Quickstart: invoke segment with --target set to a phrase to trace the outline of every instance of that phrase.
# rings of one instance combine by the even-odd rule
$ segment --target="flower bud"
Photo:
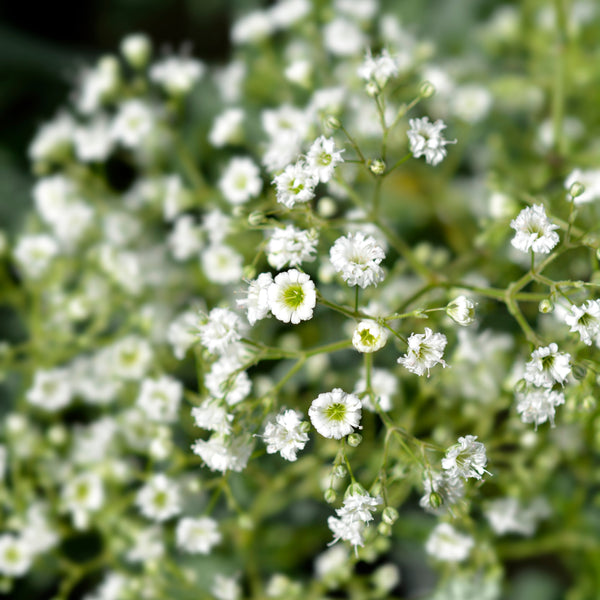
[[[553,312],[554,308],[554,303],[549,299],[543,299],[539,304],[539,312],[545,314]]]
[[[370,161],[369,166],[369,168],[373,174],[378,175],[382,175],[385,171],[386,165],[384,161],[377,159],[378,160]]]
[[[521,379],[516,382],[515,387],[515,392],[518,393],[522,393],[526,391],[528,385],[526,380],[525,379]]]
[[[251,516],[247,514],[241,514],[238,518],[238,523],[239,527],[243,530],[249,531],[254,530],[255,524]]]
[[[256,268],[252,265],[246,265],[243,269],[243,278],[249,280],[253,280],[256,276]]]
[[[347,474],[347,469],[342,465],[337,465],[333,470],[333,476],[336,478],[340,479],[344,478]]]
[[[303,433],[307,433],[310,431],[311,427],[310,423],[307,421],[303,421],[300,426],[300,431]]]
[[[264,219],[265,216],[263,212],[259,211],[252,211],[248,216],[248,222],[250,226],[256,226],[262,223]]]
[[[435,94],[436,90],[435,86],[429,81],[425,81],[421,84],[419,92],[419,96],[424,99],[429,98]]]
[[[439,493],[435,492],[431,492],[429,496],[429,502],[432,508],[436,509],[440,507],[443,503],[443,498]]]
[[[399,513],[394,507],[389,506],[384,509],[382,516],[383,521],[388,524],[392,525],[396,522],[399,517]]]
[[[329,504],[331,504],[335,502],[337,497],[337,495],[334,489],[330,488],[325,491],[324,496],[325,501]]]
[[[151,43],[148,37],[144,34],[132,34],[123,39],[120,46],[121,52],[129,64],[133,67],[139,69],[145,67],[149,59],[151,52]]]
[[[370,82],[366,84],[365,88],[366,92],[369,96],[373,97],[379,94],[380,93],[380,89],[379,88],[375,82]]]
[[[460,295],[446,306],[446,314],[461,326],[467,326],[475,321],[475,303],[471,300],[463,295]]]
[[[569,193],[570,195],[573,199],[577,197],[582,195],[585,191],[585,186],[576,180],[571,186],[569,189]]]
[[[581,381],[582,380],[586,377],[587,373],[587,369],[583,365],[577,364],[578,365],[573,365],[572,371],[573,377],[577,380]]]
[[[332,115],[331,115],[327,117],[326,122],[326,126],[331,129],[338,129],[341,127],[341,123],[338,118]]]
[[[355,447],[359,446],[362,441],[362,435],[357,433],[353,433],[349,435],[348,434],[347,440],[348,444],[353,447]]]
[[[330,197],[326,196],[318,200],[317,206],[317,211],[320,216],[326,218],[332,217],[336,213],[337,209],[337,205],[335,201]]]
[[[379,534],[383,536],[390,536],[392,532],[392,528],[391,527],[388,523],[382,522],[378,525],[377,531],[378,529]]]
[[[349,496],[356,495],[363,495],[367,494],[366,490],[359,482],[354,482],[348,486],[344,495],[345,498]]]

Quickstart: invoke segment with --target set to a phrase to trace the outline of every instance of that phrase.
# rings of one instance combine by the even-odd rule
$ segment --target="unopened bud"
[[[539,312],[545,314],[553,312],[554,308],[554,303],[549,299],[543,299],[539,304]]]
[[[391,535],[392,531],[392,527],[388,523],[382,522],[378,525],[377,531],[378,529],[379,534],[386,537]]]
[[[577,181],[570,186],[569,191],[570,196],[574,199],[575,198],[582,195],[585,191],[585,186],[579,182]]]
[[[430,97],[434,95],[436,91],[435,87],[432,83],[428,81],[424,81],[420,87],[419,93],[420,97],[425,99]]]
[[[348,434],[347,440],[348,444],[353,447],[355,447],[359,446],[362,440],[362,435],[357,433],[353,433],[349,435]]]
[[[146,65],[150,57],[151,49],[151,43],[148,37],[143,34],[133,34],[124,38],[120,45],[121,52],[127,61],[132,67],[140,69]]]
[[[582,365],[578,364],[573,366],[572,372],[573,376],[576,380],[582,380],[586,377],[587,373],[587,368]]]
[[[255,526],[254,520],[247,514],[243,514],[238,517],[238,524],[240,529],[248,531],[253,530]]]
[[[524,379],[520,379],[515,385],[515,392],[520,393],[522,393],[526,391],[528,385],[526,380]]]
[[[369,167],[372,173],[376,175],[382,175],[385,171],[386,165],[384,161],[378,159],[370,162]]]
[[[342,465],[337,465],[333,470],[333,476],[336,478],[340,479],[344,478],[347,474],[347,469]]]
[[[341,123],[338,118],[332,115],[331,115],[327,117],[326,122],[327,127],[331,129],[338,129],[341,127]]]
[[[380,90],[378,86],[375,82],[370,82],[366,84],[365,88],[366,92],[369,96],[373,97],[379,94]]]
[[[264,219],[264,215],[265,214],[260,211],[252,211],[248,216],[248,221],[249,225],[254,226],[256,226],[262,223]]]
[[[439,493],[435,492],[431,492],[429,496],[429,502],[432,508],[436,509],[440,507],[443,503],[443,498]]]
[[[310,431],[311,427],[310,423],[307,421],[303,421],[300,426],[300,431],[303,433],[307,433]]]
[[[394,507],[389,506],[384,509],[382,514],[382,518],[385,523],[392,525],[396,522],[399,517],[399,513]]]
[[[348,486],[344,495],[345,498],[349,496],[356,495],[363,495],[367,494],[365,489],[361,484],[357,482],[353,482],[352,484]]]
[[[251,280],[255,278],[256,274],[256,268],[252,265],[246,265],[243,269],[243,278],[247,280]]]
[[[329,504],[331,504],[335,502],[337,498],[337,495],[334,489],[330,488],[325,491],[324,496],[325,501]]]
[[[448,304],[446,308],[446,314],[461,326],[467,326],[475,321],[475,303],[470,299],[462,295],[461,295]]]

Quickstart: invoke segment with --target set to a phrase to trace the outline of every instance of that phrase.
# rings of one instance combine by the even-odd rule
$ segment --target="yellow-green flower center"
[[[282,295],[282,299],[287,306],[293,309],[296,309],[301,306],[305,299],[305,293],[303,287],[299,284],[290,284],[284,291]]]
[[[346,414],[346,406],[341,403],[333,403],[327,407],[326,411],[326,415],[329,420],[334,421],[344,421]]]

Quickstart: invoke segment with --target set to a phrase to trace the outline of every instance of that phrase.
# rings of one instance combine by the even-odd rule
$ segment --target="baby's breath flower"
[[[310,320],[313,315],[313,310],[316,304],[316,292],[314,284],[308,275],[295,269],[291,269],[277,275],[268,289],[269,308],[276,318],[286,323],[297,324],[301,321]]]
[[[198,326],[198,332],[202,345],[210,352],[214,354],[223,354],[228,348],[232,344],[241,338],[242,323],[240,318],[237,314],[230,310],[225,308],[214,308],[210,312],[205,322]]]
[[[442,468],[446,470],[448,478],[462,477],[466,479],[471,478],[481,479],[482,474],[486,471],[485,467],[487,463],[486,451],[483,443],[476,441],[478,436],[469,435],[458,438],[458,443],[453,445],[447,450],[446,455],[442,460]]]
[[[314,189],[318,182],[313,169],[309,168],[304,162],[297,162],[286,167],[284,172],[274,178],[273,182],[276,187],[277,197],[277,201],[291,209],[297,203],[304,203],[310,201],[314,196]]]
[[[588,300],[583,304],[579,306],[575,305],[570,306],[570,312],[564,316],[565,323],[571,327],[570,331],[579,333],[582,342],[587,345],[591,345],[593,340],[600,334],[600,300],[595,299],[593,300]]]
[[[234,157],[230,161],[219,182],[219,188],[227,201],[234,205],[242,204],[253,198],[257,197],[260,193],[262,188],[262,181],[259,168],[250,158],[244,157]]]
[[[370,48],[366,54],[363,62],[358,70],[358,74],[364,81],[374,81],[381,90],[384,87],[390,78],[395,77],[398,73],[398,67],[394,59],[389,53],[387,49],[384,49],[379,56],[373,57]]]
[[[181,512],[181,504],[180,493],[178,485],[163,474],[159,473],[152,476],[138,492],[136,498],[136,504],[139,508],[141,513],[148,518],[160,522],[165,521]]]
[[[155,63],[150,67],[149,74],[150,79],[155,83],[159,85],[169,94],[176,96],[188,93],[202,76],[205,70],[204,65],[198,60],[187,57],[171,56],[163,59]]]
[[[571,372],[570,359],[570,354],[558,352],[558,347],[556,343],[551,343],[548,347],[538,347],[531,355],[531,359],[525,366],[525,371],[524,378],[529,382],[536,386],[551,387],[556,383],[563,384]]]
[[[33,384],[26,394],[27,401],[31,404],[43,410],[50,412],[58,411],[69,405],[72,399],[74,391],[69,371],[66,369],[52,369],[50,370],[39,370],[35,372]]]
[[[444,367],[448,366],[442,358],[445,347],[447,343],[447,339],[445,335],[440,333],[434,333],[431,329],[426,327],[424,334],[411,334],[408,340],[408,353],[396,360],[414,374],[420,375],[429,374],[429,370],[436,365],[440,364]]]
[[[265,319],[269,312],[269,305],[268,290],[273,281],[272,273],[262,273],[255,279],[249,282],[246,298],[237,300],[238,307],[246,309],[248,322],[253,325],[259,320]]]
[[[268,241],[266,248],[267,259],[270,265],[275,269],[280,270],[287,265],[293,267],[299,266],[304,262],[311,262],[315,260],[316,248],[318,240],[316,232],[298,229],[291,225],[288,225],[284,228],[278,228],[273,231]]]
[[[223,401],[212,398],[207,398],[200,406],[192,408],[191,413],[196,425],[201,428],[214,431],[223,434],[227,434],[231,433],[231,423],[234,415],[228,414]]]
[[[143,379],[139,395],[137,399],[137,404],[150,420],[158,422],[174,422],[177,418],[183,392],[183,386],[179,381],[167,375],[164,375],[157,379]]]
[[[418,504],[425,510],[434,514],[442,514],[463,498],[465,491],[464,483],[462,479],[458,477],[450,477],[446,471],[442,472],[428,473],[423,477],[424,493]]]
[[[447,154],[446,145],[456,143],[456,140],[449,141],[443,138],[442,130],[447,127],[442,120],[437,120],[431,124],[427,116],[419,119],[409,119],[410,128],[407,133],[410,144],[410,150],[415,158],[417,158],[424,155],[427,163],[435,166],[441,162]]]
[[[157,120],[156,110],[144,101],[136,99],[131,99],[123,102],[120,106],[112,124],[112,133],[113,139],[128,148],[137,148],[145,142],[155,127]]]
[[[297,452],[303,449],[310,438],[303,427],[302,416],[298,411],[290,410],[286,410],[275,417],[275,421],[268,422],[262,437],[267,445],[267,453],[272,454],[276,452],[280,453],[282,457],[289,461],[295,461],[297,458]]]
[[[554,423],[555,410],[558,405],[564,404],[565,398],[563,393],[558,391],[554,391],[546,387],[541,388],[529,388],[524,391],[516,393],[516,410],[521,416],[522,423],[534,423],[536,428],[541,424],[549,420],[553,427]]]
[[[448,562],[463,562],[468,556],[475,543],[474,539],[466,534],[462,534],[457,531],[448,523],[440,523],[435,528],[430,535],[426,543],[425,548],[428,554],[438,560]]]
[[[103,483],[98,474],[91,472],[80,474],[67,482],[62,491],[62,498],[67,510],[70,512],[73,519],[74,525],[77,529],[85,529],[88,527],[90,514],[97,511],[103,506],[105,499],[105,495]]]
[[[33,557],[27,544],[23,539],[11,534],[5,533],[0,536],[0,574],[9,577],[20,577],[26,574],[29,569],[30,569]]]
[[[313,143],[307,154],[307,165],[314,175],[319,181],[324,183],[330,180],[337,165],[344,161],[341,155],[344,150],[336,150],[334,139],[320,136]]]
[[[559,241],[559,236],[554,230],[558,229],[558,225],[552,224],[548,219],[545,213],[544,207],[540,204],[523,209],[510,225],[516,232],[515,237],[511,240],[511,244],[516,248],[524,252],[528,252],[531,250],[538,253],[549,253]]]
[[[357,325],[352,338],[352,344],[357,351],[364,353],[371,353],[379,350],[385,346],[387,340],[388,334],[386,329],[375,321],[371,320],[363,320]]]
[[[219,148],[240,141],[242,137],[242,125],[245,115],[244,110],[240,108],[227,108],[215,118],[211,129],[208,136],[209,142],[214,146]]]
[[[367,492],[362,493],[358,492],[349,494],[344,498],[344,502],[342,508],[336,510],[337,515],[341,518],[348,521],[361,521],[367,523],[374,518],[372,514],[378,505],[382,504],[383,500],[380,496],[371,497]]]
[[[145,66],[150,56],[152,48],[151,42],[147,35],[141,33],[128,35],[121,41],[120,48],[122,54],[129,63],[131,65],[135,68],[141,68]]]
[[[315,429],[323,436],[329,438],[339,439],[353,432],[355,428],[360,428],[361,410],[361,401],[354,395],[345,393],[341,388],[335,388],[330,392],[321,394],[312,402],[308,414]]]
[[[214,283],[222,285],[237,283],[242,279],[243,269],[243,257],[236,251],[226,244],[220,243],[213,243],[203,250],[201,257],[202,269],[208,280]]]
[[[241,364],[237,356],[231,352],[232,346],[230,345],[225,352],[217,361],[213,363],[208,373],[205,374],[204,383],[208,391],[213,398],[225,400],[228,405],[232,406],[239,403],[249,395],[251,388],[251,381],[246,372],[240,369]]]
[[[354,286],[358,285],[362,288],[377,284],[383,280],[384,276],[383,270],[379,265],[385,257],[385,253],[373,237],[357,232],[338,238],[330,250],[330,259],[334,268],[349,286]]]
[[[475,318],[475,303],[470,299],[461,294],[446,306],[446,312],[455,322],[462,326],[466,326],[474,322]]]
[[[228,470],[240,472],[245,468],[252,451],[252,440],[249,436],[232,437],[223,435],[219,433],[215,433],[207,441],[199,439],[192,445],[192,451],[202,458],[207,467],[212,470],[224,473]]]
[[[214,546],[221,542],[222,536],[218,529],[218,522],[209,517],[194,518],[186,517],[180,520],[177,525],[175,534],[178,548],[188,553],[195,554],[209,554]]]
[[[59,253],[59,247],[55,239],[49,235],[45,234],[23,235],[18,241],[14,251],[14,257],[20,269],[25,276],[34,279],[40,278],[48,268],[51,262]]]

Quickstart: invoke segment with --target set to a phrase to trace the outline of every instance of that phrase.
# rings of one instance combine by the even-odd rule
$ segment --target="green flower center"
[[[326,415],[329,420],[334,421],[343,421],[345,418],[347,410],[345,405],[341,403],[333,403],[327,407],[326,411]]]
[[[368,329],[364,329],[359,332],[362,344],[367,346],[371,346],[375,345],[376,341],[376,337],[372,335]]]
[[[324,166],[326,166],[330,165],[332,161],[332,157],[329,153],[325,152],[322,152],[319,156],[319,163]]]
[[[302,305],[305,299],[305,293],[303,287],[299,284],[292,284],[286,288],[282,295],[282,299],[287,306],[293,309],[296,309]]]

